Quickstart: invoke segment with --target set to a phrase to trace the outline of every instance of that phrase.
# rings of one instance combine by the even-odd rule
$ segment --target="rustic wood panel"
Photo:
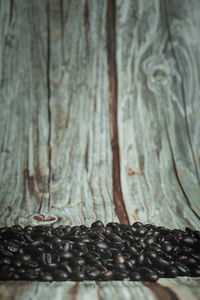
[[[0,226],[18,224],[89,224],[96,219],[101,219],[105,222],[116,220],[127,223],[139,220],[171,227],[183,228],[187,226],[194,228],[199,226],[200,141],[199,134],[200,125],[199,118],[200,109],[199,92],[200,70],[199,66],[200,50],[199,18],[200,4],[198,0],[170,0],[166,1],[150,0],[103,1],[81,0],[26,0],[8,1],[0,0],[0,208]],[[0,282],[0,299],[88,299],[112,299],[199,299],[200,286],[198,278],[160,279],[156,284],[128,282],[92,282],[74,283]]]

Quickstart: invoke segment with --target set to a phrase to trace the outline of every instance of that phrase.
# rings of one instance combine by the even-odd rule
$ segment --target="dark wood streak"
[[[13,16],[13,10],[14,0],[10,0],[10,9],[9,20],[9,24],[11,24]]]
[[[48,120],[49,126],[48,145],[48,164],[49,168],[48,187],[49,196],[48,203],[48,207],[50,210],[50,191],[51,173],[51,154],[52,156],[51,149],[51,110],[50,103],[51,97],[50,78],[50,58],[51,54],[50,39],[51,34],[50,21],[50,2],[47,0],[46,8],[47,18],[47,61],[46,65],[47,79],[47,89],[48,107]]]
[[[122,194],[120,174],[120,156],[118,136],[118,120],[117,116],[118,94],[118,80],[117,76],[116,53],[116,34],[115,30],[116,12],[116,5],[115,0],[107,0],[107,22],[106,26],[107,42],[107,58],[108,64],[109,86],[109,95],[110,123],[110,134],[112,154],[112,164],[113,196],[115,207],[115,212],[118,217],[120,222],[125,224],[129,223],[129,221]]]
[[[88,0],[85,0],[84,9],[84,25],[85,31],[86,47],[86,55],[89,56],[89,44],[88,39],[89,23],[89,11]]]
[[[78,295],[79,286],[79,282],[76,282],[72,288],[71,288],[69,292],[71,296],[71,300],[76,300]]]
[[[180,300],[176,294],[169,288],[163,286],[157,283],[144,282],[144,285],[148,288],[156,295],[157,299],[170,300]]]

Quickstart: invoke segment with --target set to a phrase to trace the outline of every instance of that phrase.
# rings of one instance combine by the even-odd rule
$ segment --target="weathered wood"
[[[131,0],[122,1],[64,0],[26,0],[8,1],[0,0],[0,208],[0,226],[18,223],[22,225],[33,224],[90,224],[94,220],[130,222],[137,220],[167,226],[171,228],[198,227],[200,215],[199,203],[200,193],[200,152],[199,94],[200,70],[199,65],[200,53],[199,16],[200,4],[198,0],[185,1]],[[113,299],[198,299],[200,290],[199,278],[160,279],[156,284],[128,282],[90,282],[76,283],[0,282],[0,299],[48,298],[53,299]]]

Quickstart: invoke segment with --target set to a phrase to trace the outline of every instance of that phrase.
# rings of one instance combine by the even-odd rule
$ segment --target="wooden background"
[[[0,208],[0,226],[19,224],[84,224],[89,225],[98,218],[107,223],[112,220],[124,223],[139,221],[175,228],[199,228],[200,212],[200,63],[200,0],[46,0],[0,0]],[[161,279],[157,283],[135,282],[86,282],[76,283],[0,282],[0,299],[97,299],[101,300],[120,299],[166,299],[200,299],[200,282],[198,278],[180,277],[176,279]]]

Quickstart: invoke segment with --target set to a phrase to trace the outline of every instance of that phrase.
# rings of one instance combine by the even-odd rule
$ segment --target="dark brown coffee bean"
[[[62,251],[60,254],[60,256],[63,260],[72,259],[73,256],[71,252],[67,251]]]
[[[53,272],[53,276],[56,280],[61,281],[66,281],[69,277],[68,273],[60,269],[58,269]]]
[[[104,225],[102,221],[98,220],[99,221],[94,221],[96,222],[92,223],[91,227],[93,228],[94,227],[104,227]]]
[[[168,267],[167,267],[165,275],[167,277],[171,277],[173,278],[179,275],[177,274],[179,273],[177,268],[173,265],[172,265]]]
[[[118,263],[124,263],[125,261],[125,259],[122,255],[118,254],[120,255],[116,255],[115,258],[115,262]]]
[[[130,279],[134,281],[138,281],[142,280],[142,275],[140,273],[136,272],[131,272],[130,275]]]
[[[198,266],[194,268],[191,270],[191,276],[196,277],[200,277],[200,267]]]
[[[72,274],[72,268],[69,264],[69,263],[65,261],[66,262],[63,262],[58,265],[59,269],[61,269],[65,271],[69,274]]]
[[[94,280],[98,279],[100,277],[101,273],[99,269],[97,268],[93,268],[95,267],[91,268],[87,271],[87,276],[88,274],[89,279]]]
[[[30,268],[35,268],[33,269],[38,268],[38,266],[39,266],[37,262],[32,260],[28,260],[30,261],[25,261],[24,264],[25,267]]]
[[[80,281],[84,281],[82,280],[86,279],[85,273],[80,271],[81,272],[77,272],[73,273],[73,277],[72,275],[73,280]]]
[[[155,259],[154,260],[155,265],[161,267],[165,268],[169,266],[170,264],[170,262],[161,257],[158,257]]]
[[[49,273],[43,273],[45,274],[41,274],[39,278],[41,281],[46,281],[44,282],[48,281],[46,282],[50,281],[49,282],[53,281],[53,276]]]
[[[96,249],[100,249],[105,250],[109,249],[109,248],[108,244],[102,241],[98,241],[100,242],[96,242],[95,245]]]
[[[135,270],[136,260],[137,259],[128,259],[125,263],[128,269],[132,270],[133,272]]]
[[[120,271],[114,271],[114,278],[117,280],[122,280],[128,277],[127,273],[121,272],[122,271],[118,272]]]
[[[2,257],[4,258],[0,258],[0,266],[3,265],[10,265],[11,261],[12,260],[8,257]]]
[[[144,257],[145,259],[144,253],[140,253],[136,258],[136,262],[138,265],[142,265],[144,262]]]
[[[8,242],[6,245],[7,248],[10,252],[15,253],[19,250],[20,246],[18,243],[12,242]]]
[[[114,272],[112,271],[106,271],[102,273],[101,279],[106,281],[111,280],[113,280],[114,274]]]
[[[175,266],[178,270],[178,274],[181,276],[189,276],[190,274],[190,270],[185,264],[180,262],[177,262],[174,264]]]
[[[191,247],[189,246],[194,246],[197,241],[198,240],[194,238],[189,236],[186,236],[182,238],[181,242],[185,245]]]
[[[70,262],[73,266],[81,266],[85,264],[85,259],[84,259],[81,257],[74,257],[72,261],[71,259]]]
[[[132,227],[138,228],[143,226],[144,225],[140,222],[136,222],[132,224]]]

